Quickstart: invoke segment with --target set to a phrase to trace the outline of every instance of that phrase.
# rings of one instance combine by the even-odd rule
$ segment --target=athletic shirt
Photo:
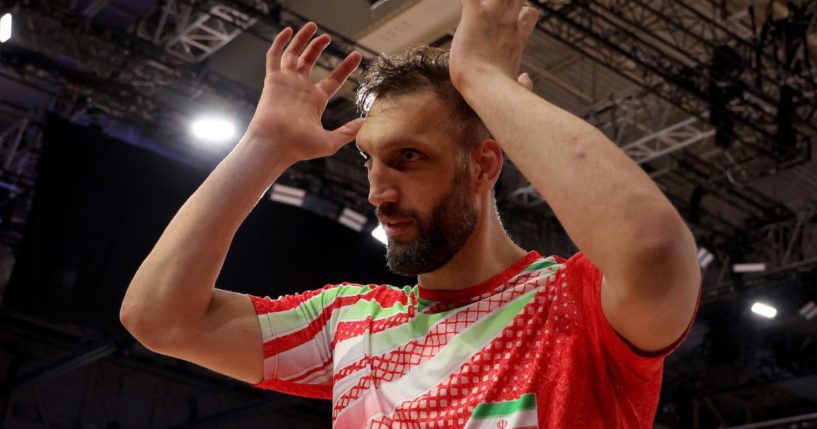
[[[568,260],[555,256],[544,258],[536,252],[530,252],[507,270],[476,286],[456,291],[429,290],[414,286],[365,285],[344,283],[276,299],[251,296],[263,334],[264,380],[253,386],[306,397],[331,399],[333,427],[345,429],[357,428],[652,428],[659,396],[664,357],[677,347],[684,336],[662,352],[650,355],[638,351],[615,332],[604,316],[600,304],[601,272],[580,251]]]

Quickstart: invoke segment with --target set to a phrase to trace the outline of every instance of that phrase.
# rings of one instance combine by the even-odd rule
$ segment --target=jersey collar
[[[427,289],[418,286],[419,294],[420,298],[433,301],[452,302],[467,300],[482,295],[495,289],[508,281],[534,262],[542,257],[537,251],[531,251],[500,273],[479,284],[460,290],[435,290]]]

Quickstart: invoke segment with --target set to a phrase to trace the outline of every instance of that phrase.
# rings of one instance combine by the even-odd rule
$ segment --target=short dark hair
[[[467,103],[451,82],[449,72],[449,50],[427,46],[418,46],[395,55],[382,55],[373,60],[363,73],[356,99],[357,105],[362,114],[366,115],[375,99],[410,94],[426,90],[432,90],[451,107],[453,118],[460,127],[460,133],[464,149],[469,149],[486,138],[490,138],[490,134],[481,119]]]

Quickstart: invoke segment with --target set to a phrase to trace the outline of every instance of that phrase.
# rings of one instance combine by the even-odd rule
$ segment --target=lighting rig
[[[136,144],[189,163],[203,154],[184,139],[195,111],[202,106],[229,106],[235,116],[247,122],[261,93],[205,68],[203,61],[241,32],[247,32],[269,43],[280,29],[288,25],[298,27],[306,21],[303,17],[268,5],[264,2],[196,2],[168,1],[155,11],[131,25],[132,32],[100,25],[93,20],[95,11],[73,9],[61,2],[29,2],[18,7],[17,26],[23,29],[11,45],[4,45],[0,61],[0,71],[3,77],[54,97],[52,109],[75,122],[86,124],[93,123],[115,137],[138,135]],[[359,164],[359,154],[325,164],[325,160],[300,164],[287,171],[281,181],[321,182],[322,194],[343,196],[348,202],[337,201],[338,211],[332,217],[340,216],[345,205],[365,213],[368,206],[365,174]],[[332,102],[324,119],[329,127],[336,126],[354,117],[352,83],[341,89],[341,98]],[[333,42],[317,66],[330,69],[337,65],[354,46],[343,37],[333,33]],[[355,181],[330,172],[339,170],[350,174],[352,166],[345,163],[353,163],[357,172]],[[214,162],[212,154],[203,163]],[[335,166],[327,172],[327,164]],[[358,185],[350,190],[350,182]],[[356,47],[366,54],[366,48]]]
[[[726,237],[742,234],[759,225],[786,225],[797,221],[798,214],[782,204],[772,202],[746,184],[755,179],[776,174],[809,161],[817,130],[814,119],[814,108],[817,97],[814,62],[810,60],[805,27],[797,23],[813,20],[817,7],[808,1],[789,18],[789,27],[799,28],[802,49],[781,52],[781,44],[738,22],[741,14],[716,20],[707,13],[717,2],[702,2],[598,0],[578,0],[567,2],[535,2],[543,13],[537,28],[643,88],[636,97],[651,94],[683,110],[689,116],[673,125],[679,129],[684,125],[694,126],[679,138],[665,138],[671,128],[655,131],[657,135],[643,140],[644,145],[631,145],[635,155],[641,155],[647,171],[661,171],[660,183],[674,181],[700,188],[702,195],[721,200],[740,212],[740,216],[725,216],[710,212],[693,200],[678,206],[700,214],[711,224],[720,224]],[[690,150],[681,150],[686,140],[713,134],[721,155],[704,157]],[[662,186],[674,203],[684,199],[684,194],[672,195],[673,186]],[[664,139],[663,146],[649,145],[651,138]],[[661,156],[663,169],[648,164]],[[781,25],[769,19],[764,26]],[[754,245],[765,244],[762,239]]]

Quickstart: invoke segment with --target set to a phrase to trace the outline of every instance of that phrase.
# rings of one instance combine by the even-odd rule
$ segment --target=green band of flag
[[[482,419],[494,417],[505,416],[527,410],[531,410],[536,408],[535,394],[531,393],[524,395],[517,400],[511,401],[492,403],[486,403],[480,404],[474,409],[471,419]]]

